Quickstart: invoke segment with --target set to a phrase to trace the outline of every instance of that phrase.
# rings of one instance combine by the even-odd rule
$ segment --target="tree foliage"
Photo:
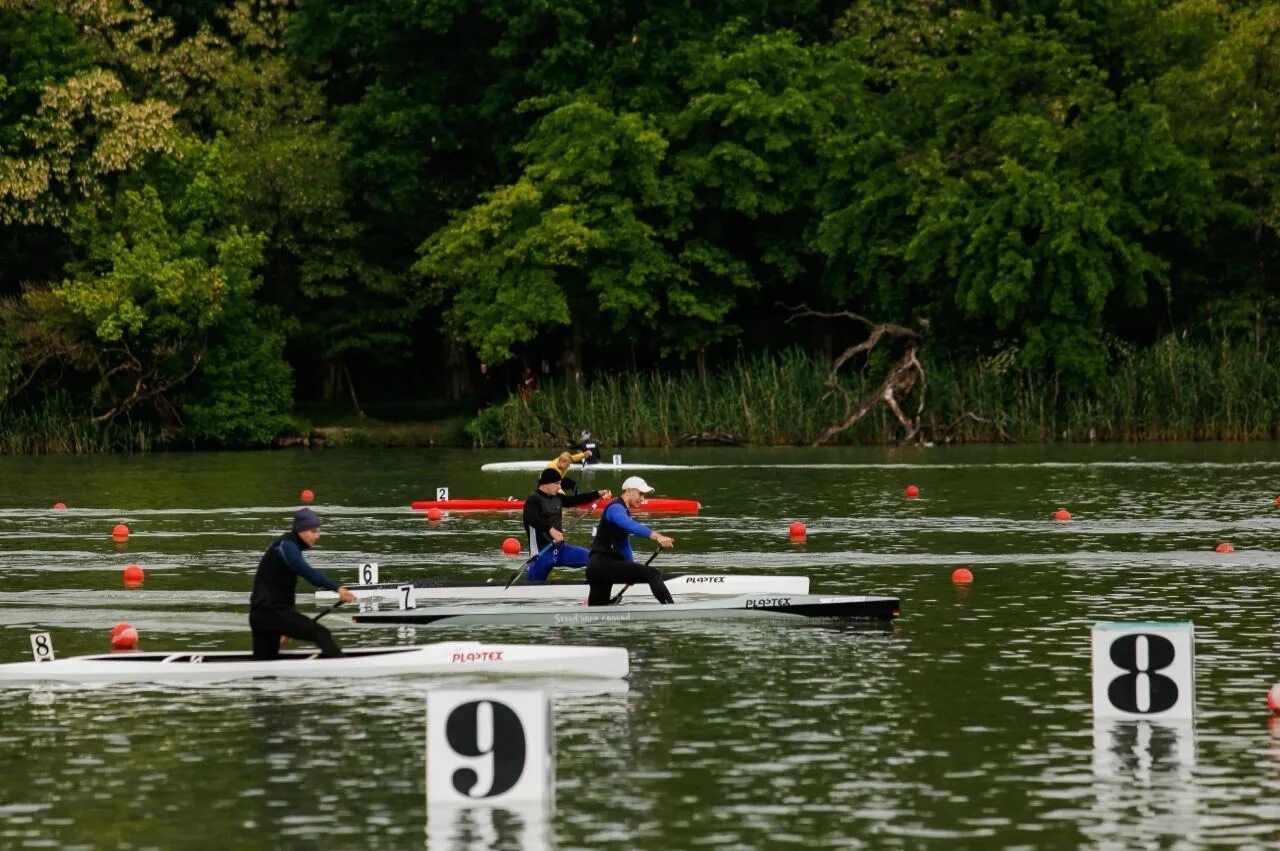
[[[457,374],[476,361],[536,363],[569,348],[598,364],[727,356],[792,337],[775,313],[778,302],[905,325],[929,319],[928,347],[962,359],[1005,357],[1077,394],[1090,394],[1127,353],[1172,334],[1245,336],[1262,353],[1280,312],[1280,14],[1272,3],[1211,0],[828,2],[821,0],[670,2],[390,0],[374,4],[291,0],[0,0],[0,299],[0,389],[14,405],[62,379],[96,418],[148,414],[201,442],[263,443],[286,422],[293,364],[375,385],[443,391],[444,379],[418,365],[438,358]]]

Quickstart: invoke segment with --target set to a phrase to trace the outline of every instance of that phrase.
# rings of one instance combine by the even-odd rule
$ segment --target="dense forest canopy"
[[[783,322],[786,304],[929,328],[921,358],[975,363],[998,356],[1086,396],[1128,355],[1169,339],[1228,340],[1267,352],[1280,307],[1280,7],[1273,3],[1158,0],[1056,2],[745,2],[441,0],[203,2],[199,0],[0,0],[0,409],[36,409],[55,396],[91,421],[143,420],[202,445],[263,445],[287,427],[296,401],[477,397],[494,369],[508,379],[527,367],[567,375],[583,367],[625,370],[722,362],[790,343],[820,349],[824,335]]]

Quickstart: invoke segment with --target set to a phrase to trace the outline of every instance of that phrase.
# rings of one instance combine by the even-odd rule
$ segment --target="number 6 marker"
[[[1092,686],[1094,718],[1130,719],[1192,720],[1194,710],[1194,630],[1192,622],[1103,622],[1095,624],[1092,630]]]

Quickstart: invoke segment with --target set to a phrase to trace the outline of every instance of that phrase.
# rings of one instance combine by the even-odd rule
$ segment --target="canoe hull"
[[[386,676],[408,674],[446,676],[464,674],[624,678],[630,670],[626,648],[565,645],[492,644],[477,642],[442,642],[428,645],[381,648],[354,648],[341,658],[320,659],[314,651],[288,651],[277,661],[252,660],[250,654],[224,651],[159,653],[141,652],[72,657],[45,662],[25,662],[0,665],[0,683],[55,681],[80,683],[232,680],[259,677],[308,678]]]
[[[698,469],[698,465],[660,464],[633,463],[625,462],[615,465],[609,462],[607,458],[598,463],[588,465],[589,469],[603,471],[608,470],[625,471],[648,470],[685,470]],[[494,462],[483,464],[481,470],[485,472],[536,472],[546,467],[549,463],[545,460],[514,461],[510,462]],[[580,468],[581,464],[575,464],[574,468]]]
[[[502,581],[488,583],[419,579],[366,585],[348,585],[347,589],[363,600],[397,600],[401,584],[414,584],[414,600],[463,600],[522,601],[581,600],[586,598],[589,589],[585,580],[556,580],[534,583],[519,582],[505,589]],[[668,588],[674,597],[715,596],[736,596],[755,593],[760,594],[802,595],[809,593],[809,577],[797,576],[686,574],[673,574],[664,578]],[[315,594],[316,601],[331,602],[337,599],[336,591],[318,590]]]
[[[723,619],[731,618],[809,620],[865,620],[888,621],[899,617],[900,603],[899,598],[862,596],[776,595],[744,595],[726,600],[701,601],[661,605],[654,603],[627,603],[610,607],[509,605],[501,606],[434,606],[403,610],[369,611],[355,614],[352,619],[358,624],[413,624],[418,626],[525,625],[585,626],[634,621]]]

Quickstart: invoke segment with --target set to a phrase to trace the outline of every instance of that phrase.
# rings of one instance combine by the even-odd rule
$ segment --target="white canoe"
[[[229,651],[191,652],[123,652],[49,660],[0,664],[0,683],[54,681],[84,683],[156,681],[210,681],[262,677],[368,677],[405,674],[438,675],[474,674],[527,676],[624,677],[629,673],[628,651],[621,647],[562,645],[496,644],[460,641],[413,646],[347,649],[343,658],[320,658],[315,651],[286,651],[278,660],[254,660],[249,653]]]
[[[595,471],[680,470],[698,469],[697,465],[654,464],[624,462],[614,465],[607,459],[600,462],[587,465],[587,469]],[[539,471],[547,466],[550,458],[538,460],[487,463],[482,465],[481,470],[485,472],[514,472]],[[582,470],[582,464],[574,464],[574,470]]]
[[[400,586],[413,585],[414,600],[434,600],[438,599],[507,601],[552,600],[581,600],[587,598],[588,586],[585,580],[553,580],[532,583],[518,582],[505,589],[503,580],[488,582],[413,579],[400,582],[388,582],[369,585],[347,585],[348,589],[360,600],[397,600]],[[809,593],[810,579],[804,576],[739,575],[728,574],[674,574],[663,577],[667,586],[674,597],[717,596],[736,596],[747,594],[801,595]],[[315,592],[316,601],[333,601],[337,599],[336,591],[319,590]]]

